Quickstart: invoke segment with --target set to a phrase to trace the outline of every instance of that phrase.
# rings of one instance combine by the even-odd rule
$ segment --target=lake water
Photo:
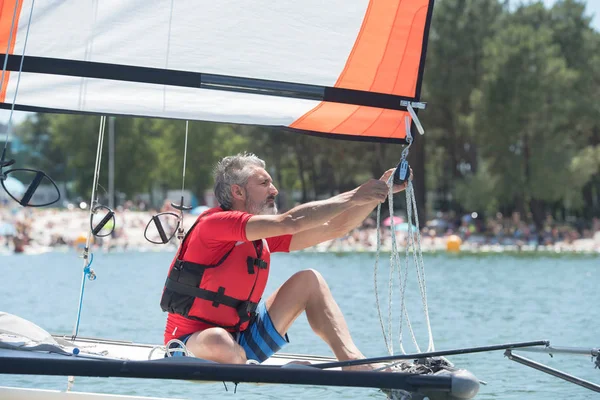
[[[600,320],[598,310],[600,303],[600,257],[553,257],[465,256],[438,255],[425,257],[427,287],[431,324],[437,350],[536,340],[550,340],[553,345],[588,347],[600,347]],[[79,335],[161,344],[165,318],[159,306],[159,299],[172,253],[97,253],[92,267],[98,275],[97,281],[87,282]],[[0,256],[0,310],[28,319],[53,333],[70,334],[76,318],[82,263],[75,253],[53,253],[37,256]],[[344,313],[356,343],[366,356],[382,356],[387,354],[375,304],[373,279],[374,255],[364,253],[339,255],[314,253],[274,254],[268,294],[296,271],[312,267],[323,274]],[[249,399],[309,398],[384,399],[384,395],[376,389],[367,389],[240,384],[235,395],[231,384],[227,393],[222,384],[204,384],[162,380],[79,378],[75,382],[75,391],[196,399],[238,398]],[[455,365],[468,369],[488,385],[481,387],[477,399],[591,399],[599,396],[595,393],[508,360],[500,351],[448,357]],[[525,356],[593,382],[600,383],[600,370],[595,369],[589,357],[557,355],[553,358],[542,354],[520,353]],[[312,333],[305,318],[301,316],[289,332],[291,342],[283,351],[288,352],[330,355],[328,347]],[[67,378],[0,375],[0,385],[32,387],[65,390]],[[413,278],[407,294],[408,309],[421,346],[426,348],[427,336],[420,311],[421,300]],[[379,271],[381,291],[388,269],[387,260],[384,255]],[[406,351],[415,350],[408,336],[404,340]],[[387,299],[382,306],[387,316]],[[392,311],[398,315],[398,305]]]

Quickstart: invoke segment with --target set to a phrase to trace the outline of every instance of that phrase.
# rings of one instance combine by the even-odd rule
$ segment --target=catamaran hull
[[[55,390],[49,390],[33,389],[6,387],[0,386],[0,399],[5,400],[175,400],[173,399],[147,397],[115,395],[97,393],[67,392]]]
[[[0,373],[31,375],[106,377],[188,380],[199,382],[241,382],[265,384],[290,384],[381,388],[390,393],[394,392],[401,396],[390,398],[419,400],[426,396],[432,400],[446,400],[469,399],[475,396],[479,388],[479,383],[473,375],[463,370],[427,375],[407,373],[324,370],[310,366],[289,363],[294,360],[310,364],[322,364],[333,361],[333,358],[283,354],[272,358],[264,365],[234,365],[220,364],[191,357],[164,357],[163,347],[121,342],[102,341],[93,339],[79,339],[75,343],[78,355],[11,349],[0,349]],[[38,398],[43,399],[62,399],[132,398],[125,396],[118,397],[98,394],[94,397],[90,394],[5,388],[0,388],[0,399]]]
[[[0,332],[0,374],[103,377],[186,380],[197,382],[231,382],[261,384],[282,384],[381,388],[393,399],[420,399],[426,396],[432,400],[446,400],[469,399],[475,396],[479,388],[479,381],[467,371],[443,367],[434,370],[418,371],[411,368],[409,360],[399,372],[386,372],[343,370],[337,365],[329,365],[337,360],[331,357],[290,354],[278,354],[259,365],[244,365],[222,364],[193,357],[165,357],[165,347],[161,345],[152,345],[112,340],[88,338],[79,338],[75,340],[65,336],[53,336],[31,322],[6,313],[0,313],[4,327]],[[0,387],[0,399],[133,399],[137,397],[31,389]]]

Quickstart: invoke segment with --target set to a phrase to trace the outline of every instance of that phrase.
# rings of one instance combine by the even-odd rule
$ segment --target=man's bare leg
[[[237,343],[229,332],[221,328],[216,327],[207,329],[203,331],[192,334],[186,343],[186,347],[196,357],[221,363],[242,364],[246,363],[246,355],[244,349]]]
[[[302,312],[306,311],[308,321],[313,331],[329,345],[337,359],[341,361],[365,358],[353,342],[346,323],[341,311],[334,299],[327,284],[321,274],[313,270],[305,270],[295,274],[289,279],[274,293],[267,299],[266,306],[273,323],[278,332],[283,335],[288,331],[292,324]],[[372,369],[373,366],[358,366],[350,369]]]

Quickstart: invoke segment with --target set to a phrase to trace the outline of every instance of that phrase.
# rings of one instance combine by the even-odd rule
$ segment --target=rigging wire
[[[193,208],[189,206],[185,206],[184,202],[185,196],[185,180],[186,174],[187,156],[189,129],[189,121],[186,120],[185,131],[184,154],[183,160],[182,181],[180,203],[171,203],[172,207],[180,212],[177,214],[171,211],[161,212],[153,216],[146,226],[144,232],[144,236],[147,241],[156,244],[166,244],[170,242],[173,236],[177,235],[177,239],[182,242],[185,236],[185,230],[183,225],[184,215],[184,211],[188,211]],[[168,235],[162,220],[161,217],[172,219],[173,217],[175,220],[175,227],[173,230],[169,223]],[[148,236],[151,227],[154,227],[160,238],[160,241],[156,240]]]
[[[83,266],[82,277],[76,321],[73,328],[71,340],[73,341],[77,338],[80,323],[83,300],[85,289],[85,284],[88,279],[92,281],[96,279],[96,275],[94,271],[91,267],[93,260],[93,255],[90,250],[93,233],[91,226],[87,234],[86,241],[82,256],[83,260]],[[98,140],[92,190],[91,199],[89,207],[90,211],[90,219],[92,219],[97,201],[97,191],[99,183],[100,171],[105,128],[106,124],[106,116],[101,116],[98,136]],[[68,376],[67,392],[72,389],[74,382],[74,376]]]
[[[93,270],[90,269],[93,258],[88,262],[88,259],[91,253],[89,252],[93,235],[91,228],[86,235],[86,243],[82,254],[83,262],[82,284],[80,294],[80,305],[78,311],[78,316],[72,332],[72,340],[75,340],[77,336],[80,319],[81,307],[85,286],[85,282],[86,278],[90,277],[90,280],[94,280],[96,276]],[[98,185],[102,155],[102,151],[104,138],[104,133],[106,122],[106,116],[102,116],[100,120],[100,124],[98,136],[98,140],[95,165],[91,199],[89,208],[90,210],[90,218],[92,218],[95,204],[97,203],[96,196]]]
[[[35,0],[32,0],[25,38],[21,58],[16,85],[11,106],[9,118],[7,123],[3,154],[5,154],[10,136],[10,132],[12,127],[12,122],[16,100],[19,88],[25,53],[27,46]],[[15,4],[7,46],[4,59],[2,74],[0,81],[0,88],[3,87],[7,70],[7,66],[10,47],[15,31],[15,24],[17,12],[19,5],[18,0]]]
[[[183,226],[183,222],[184,216],[183,211],[191,209],[191,207],[184,206],[185,177],[186,175],[187,152],[188,144],[189,122],[190,121],[186,120],[185,132],[184,153],[183,165],[182,178],[181,201],[179,206],[175,206],[180,212],[180,218],[179,225],[177,231],[177,236],[180,242],[183,240],[185,232]]]

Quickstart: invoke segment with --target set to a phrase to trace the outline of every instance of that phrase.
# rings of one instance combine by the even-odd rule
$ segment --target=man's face
[[[275,202],[275,197],[278,193],[278,191],[273,184],[271,177],[263,168],[255,167],[252,172],[245,187],[246,196],[245,207],[247,212],[256,215],[274,215],[278,212],[276,203]]]

